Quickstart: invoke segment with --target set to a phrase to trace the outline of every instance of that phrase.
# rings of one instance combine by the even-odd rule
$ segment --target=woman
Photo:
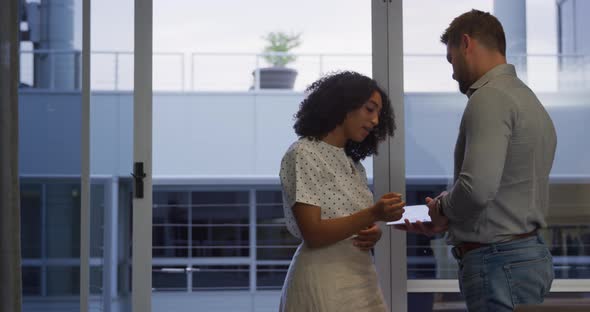
[[[292,260],[283,287],[280,311],[385,311],[386,307],[378,282],[370,251],[382,233],[374,222],[399,220],[403,213],[404,203],[398,193],[387,193],[375,204],[361,160],[376,153],[378,142],[393,134],[395,125],[388,97],[374,80],[354,72],[341,72],[324,77],[313,83],[307,90],[308,96],[303,101],[297,114],[294,128],[299,140],[292,144],[282,159],[280,174],[285,214],[288,230],[295,236],[303,240]]]

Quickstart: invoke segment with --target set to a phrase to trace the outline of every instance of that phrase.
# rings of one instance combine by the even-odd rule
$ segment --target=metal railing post
[[[185,269],[187,280],[187,292],[190,293],[192,292],[193,276],[192,272],[193,270],[191,265],[187,265],[186,269]]]
[[[119,89],[119,53],[117,52],[115,52],[114,77],[114,90],[118,91]]]
[[[191,86],[191,90],[189,91],[195,91],[195,63],[194,59],[195,55],[195,51],[191,53],[190,65],[191,71],[191,75],[190,79],[192,80],[190,82]]]
[[[54,57],[55,53],[52,53],[48,51],[46,52],[49,59],[50,66],[50,70],[49,77],[50,78],[49,85],[49,89],[53,91],[55,88],[55,61]]]
[[[184,92],[185,90],[185,55],[183,52],[181,55],[180,53],[181,59],[181,91]]]
[[[260,58],[259,60],[260,55],[258,54],[256,54],[256,59],[255,78],[255,82],[254,89],[255,91],[259,91],[260,89]]]

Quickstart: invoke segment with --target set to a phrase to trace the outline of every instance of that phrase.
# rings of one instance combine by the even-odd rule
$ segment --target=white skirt
[[[352,240],[348,239],[326,247],[314,249],[310,249],[303,242],[298,248],[290,265],[283,287],[280,307],[279,311],[284,312],[307,311],[328,312],[333,311],[344,312],[349,311],[353,312],[366,311],[382,312],[387,310],[377,277],[376,270],[369,252],[361,250],[353,245]]]

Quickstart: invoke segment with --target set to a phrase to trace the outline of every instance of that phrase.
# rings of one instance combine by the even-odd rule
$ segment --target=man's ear
[[[473,46],[473,38],[471,37],[467,34],[463,34],[461,38],[461,40],[460,44],[462,48],[462,50],[467,51],[472,50]]]

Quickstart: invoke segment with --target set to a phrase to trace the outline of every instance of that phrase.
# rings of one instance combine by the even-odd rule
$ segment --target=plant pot
[[[259,68],[260,76],[260,89],[293,89],[295,80],[297,75],[297,71],[293,69],[284,67],[268,67],[264,68]],[[254,79],[256,79],[255,74],[253,71]]]

